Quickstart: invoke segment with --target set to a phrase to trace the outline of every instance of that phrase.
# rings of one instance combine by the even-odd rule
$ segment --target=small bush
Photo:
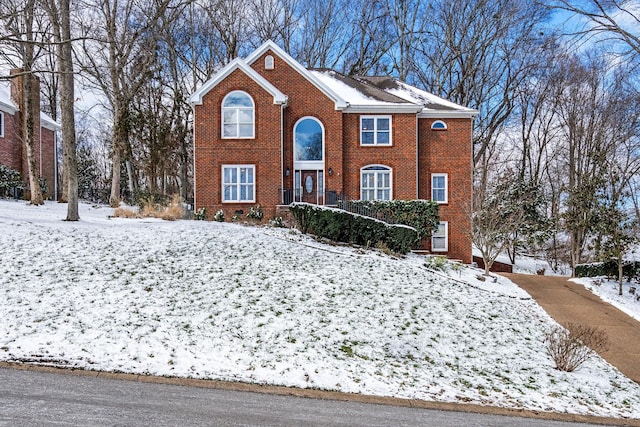
[[[221,209],[214,214],[213,220],[217,222],[224,222],[225,220],[225,215],[223,210]]]
[[[181,197],[177,194],[174,194],[171,199],[168,206],[161,208],[157,215],[160,219],[172,221],[184,218],[185,212]]]
[[[441,256],[428,256],[425,261],[425,267],[429,268],[433,270],[445,272],[449,270],[449,265],[448,261],[445,257]]]
[[[206,208],[204,207],[200,207],[194,214],[194,219],[197,220],[203,221],[206,220],[207,215],[206,212]]]
[[[275,216],[270,222],[270,224],[274,227],[281,228],[285,228],[286,226],[282,217],[278,216]]]
[[[547,354],[553,359],[557,369],[562,371],[571,372],[578,368],[597,353],[608,350],[608,338],[605,332],[597,328],[573,323],[568,323],[565,329],[558,324],[546,334],[545,341]]]
[[[21,191],[25,189],[25,186],[22,180],[21,176],[19,172],[8,167],[4,165],[0,164],[0,197],[13,196],[15,191],[17,190]]]
[[[146,218],[150,217],[154,218],[158,218],[171,221],[184,218],[185,212],[180,196],[176,194],[171,199],[166,205],[156,202],[154,198],[141,199],[139,208],[137,212],[131,209],[123,208],[117,208],[114,210],[113,217],[132,218]]]
[[[258,221],[262,220],[264,215],[262,209],[261,205],[257,204],[256,207],[250,207],[249,210],[246,215],[248,219],[253,219]]]
[[[126,208],[118,207],[119,208],[115,208],[112,217],[127,218],[141,218],[140,214],[136,211],[135,210]]]

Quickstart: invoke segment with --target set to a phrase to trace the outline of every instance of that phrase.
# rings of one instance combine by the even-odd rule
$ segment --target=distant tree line
[[[75,0],[3,0],[0,6],[0,56],[7,65],[41,77],[44,110],[63,123],[63,200],[83,197],[116,205],[144,193],[179,194],[185,200],[192,196],[192,112],[187,99],[194,90],[235,57],[245,55],[270,38],[308,68],[332,68],[350,75],[390,75],[480,112],[474,123],[474,201],[468,208],[475,220],[474,242],[489,257],[506,250],[511,256],[524,252],[546,257],[553,268],[624,254],[640,213],[640,180],[639,101],[637,74],[639,52],[637,16],[626,0],[553,0],[532,2],[528,0]],[[92,93],[103,108],[74,113],[74,82],[84,96]],[[570,26],[554,28],[556,22],[570,22]]]

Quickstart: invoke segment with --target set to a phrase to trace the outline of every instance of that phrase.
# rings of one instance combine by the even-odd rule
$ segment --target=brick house
[[[29,177],[26,150],[23,141],[22,113],[24,102],[22,94],[22,78],[18,76],[11,79],[9,84],[0,81],[0,164],[20,172],[23,180],[27,182]],[[55,198],[57,191],[56,131],[60,129],[60,125],[47,115],[39,111],[40,101],[39,82],[36,78],[34,82],[33,106],[39,110],[34,113],[36,134],[34,143],[37,173],[46,181],[48,192],[43,195],[47,198]]]
[[[267,218],[275,216],[278,208],[295,201],[331,205],[339,195],[357,199],[433,199],[440,204],[441,225],[430,241],[423,242],[426,250],[471,263],[470,214],[472,190],[472,121],[477,111],[460,106],[388,77],[348,77],[331,70],[308,70],[272,42],[268,41],[244,59],[235,59],[199,88],[190,99],[194,112],[195,209],[206,208],[209,213],[223,209],[226,219],[235,214],[246,214],[250,207],[260,203]]]

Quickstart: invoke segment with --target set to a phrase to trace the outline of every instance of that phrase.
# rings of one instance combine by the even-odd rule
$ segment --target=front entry
[[[306,203],[317,204],[317,171],[303,170],[301,173],[301,192],[302,194],[301,201]]]

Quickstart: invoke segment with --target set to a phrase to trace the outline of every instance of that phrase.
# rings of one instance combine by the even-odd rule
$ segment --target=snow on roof
[[[10,91],[10,87],[7,81],[0,81],[0,111],[9,112],[7,113],[13,114],[19,111],[18,107],[11,98]],[[47,129],[55,131],[61,128],[60,124],[54,120],[48,115],[42,112],[40,114],[41,126]]]
[[[346,76],[332,70],[309,70],[313,75],[324,84],[343,97],[350,104],[350,109],[375,108],[386,108],[392,110],[399,110],[417,112],[427,112],[432,111],[452,113],[461,113],[469,115],[475,115],[477,111],[459,105],[414,87],[390,77],[353,76]]]
[[[425,91],[396,80],[397,87],[388,89],[388,92],[407,100],[422,105],[427,109],[432,110],[454,110],[458,111],[475,112],[475,110],[461,106],[453,102],[449,101]]]
[[[388,95],[387,93],[376,88],[370,88],[354,78],[342,75],[332,70],[309,70],[325,84],[330,87],[342,96],[345,100],[351,104],[362,105],[384,105],[388,106],[400,103],[406,103],[406,101],[397,97]]]
[[[0,110],[13,114],[18,111],[18,107],[15,105],[11,99],[9,86],[7,82],[3,81],[0,81]]]
[[[48,115],[42,112],[40,113],[41,125],[41,126],[47,129],[55,131],[61,129],[61,125]]]

